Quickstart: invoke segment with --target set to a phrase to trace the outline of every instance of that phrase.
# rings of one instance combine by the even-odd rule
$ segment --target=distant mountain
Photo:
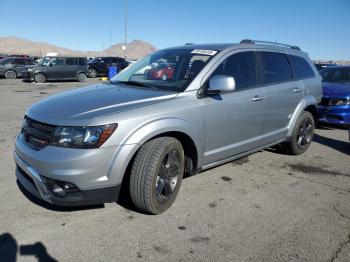
[[[124,57],[124,52],[122,49],[122,44],[117,44],[110,47],[101,51],[85,51],[73,50],[66,48],[59,47],[54,45],[43,42],[37,42],[24,39],[16,37],[0,37],[0,53],[11,54],[23,54],[39,56],[45,55],[46,53],[51,52],[58,53],[59,55],[74,56],[101,56],[105,55],[112,56],[119,56]],[[127,57],[130,59],[137,59],[157,50],[154,46],[149,43],[139,40],[135,40],[127,44]]]

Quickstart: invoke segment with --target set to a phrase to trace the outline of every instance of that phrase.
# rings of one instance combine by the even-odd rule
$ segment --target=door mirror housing
[[[209,86],[207,90],[206,89],[206,94],[212,95],[216,95],[220,93],[232,92],[235,91],[236,87],[235,85],[235,81],[234,77],[226,75],[217,75],[213,77],[212,77],[209,82]]]

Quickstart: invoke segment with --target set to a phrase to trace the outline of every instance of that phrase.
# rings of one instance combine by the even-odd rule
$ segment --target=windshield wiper
[[[158,89],[158,88],[148,85],[145,84],[141,82],[135,81],[118,81],[114,82],[119,84],[120,83],[128,85],[131,85],[143,87],[154,89]]]

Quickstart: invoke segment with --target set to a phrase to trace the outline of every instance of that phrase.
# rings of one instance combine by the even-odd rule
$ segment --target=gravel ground
[[[306,154],[299,156],[289,156],[280,154],[271,149],[263,151],[202,173],[184,180],[179,195],[172,208],[163,214],[156,216],[145,215],[136,211],[127,202],[106,204],[87,208],[73,209],[55,208],[34,200],[20,191],[16,183],[14,171],[15,165],[12,156],[14,137],[18,133],[26,107],[36,101],[63,90],[98,82],[89,78],[88,83],[66,82],[40,84],[23,83],[19,80],[0,79],[0,217],[0,261],[43,261],[47,260],[72,261],[263,261],[350,261],[350,146],[346,129],[323,128],[316,130],[314,141]]]

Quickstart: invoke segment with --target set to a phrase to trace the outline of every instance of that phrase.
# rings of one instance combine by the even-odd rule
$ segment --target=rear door
[[[19,76],[23,76],[22,75],[26,69],[26,64],[24,59],[22,58],[16,58],[17,59],[14,59],[13,64],[13,68],[16,72],[18,77]]]
[[[66,77],[72,79],[76,78],[76,76],[78,69],[78,63],[77,59],[73,58],[66,58],[66,68],[65,66],[66,73]]]
[[[262,83],[265,88],[265,108],[264,113],[263,136],[264,134],[263,144],[269,144],[286,137],[287,133],[287,127],[292,116],[298,104],[303,97],[303,87],[300,81],[293,79],[292,68],[289,60],[286,54],[277,52],[268,52],[262,51],[257,53],[261,71],[261,79]]]
[[[251,51],[246,51],[232,54],[223,61],[210,76],[207,82],[209,82],[210,78],[216,75],[227,75],[235,77],[236,86],[236,90],[233,92],[203,98],[204,104],[206,109],[205,118],[205,160],[206,164],[226,159],[231,156],[246,152],[259,147],[260,145],[260,137],[262,129],[264,110],[264,89],[258,85],[255,54]]]

